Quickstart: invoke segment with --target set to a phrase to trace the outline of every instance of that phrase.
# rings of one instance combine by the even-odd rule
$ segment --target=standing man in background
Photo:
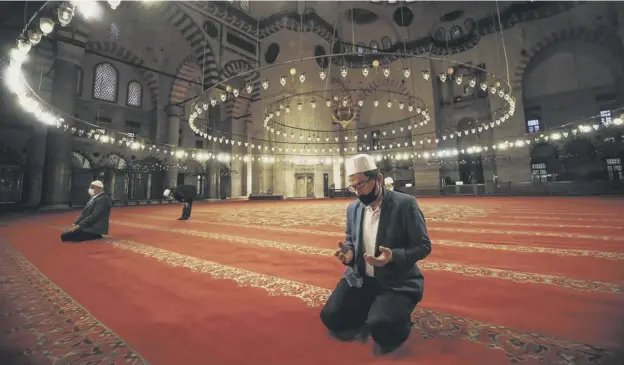
[[[344,274],[328,299],[320,314],[321,320],[334,338],[344,341],[367,338],[369,333],[375,342],[374,353],[381,355],[393,352],[408,339],[411,329],[411,314],[418,302],[422,300],[424,288],[424,278],[416,262],[429,256],[431,248],[424,217],[414,197],[384,188],[384,180],[371,155],[359,154],[345,161],[345,167],[349,182],[349,190],[355,193],[358,199],[347,206],[345,242],[339,242],[335,256],[347,267]]]
[[[112,204],[110,197],[103,192],[104,187],[102,181],[96,180],[91,183],[88,192],[91,198],[85,206],[79,218],[75,221],[70,229],[62,233],[61,238],[62,242],[79,242],[98,239],[108,234],[110,217]]]
[[[164,195],[170,199],[174,198],[178,201],[184,204],[181,217],[177,220],[187,220],[190,218],[192,207],[193,202],[196,198],[197,194],[197,190],[195,186],[186,184],[183,184],[173,188],[165,190]]]

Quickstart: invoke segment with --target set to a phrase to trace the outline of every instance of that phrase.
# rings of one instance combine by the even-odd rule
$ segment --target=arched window
[[[142,85],[137,81],[132,81],[128,84],[127,93],[127,105],[137,107],[142,107]]]
[[[95,99],[112,102],[117,102],[118,84],[118,71],[109,63],[102,63],[95,66],[94,74],[93,97]]]
[[[373,40],[373,41],[370,42],[370,46],[372,54],[373,53],[377,53],[379,48],[379,44],[378,42]]]
[[[388,36],[384,36],[381,40],[381,43],[384,50],[386,50],[390,49],[392,45],[392,41],[391,40]]]

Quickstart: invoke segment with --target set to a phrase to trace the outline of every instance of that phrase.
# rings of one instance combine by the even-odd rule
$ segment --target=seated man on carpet
[[[62,233],[61,238],[62,242],[80,242],[98,239],[107,234],[109,229],[109,221],[111,212],[112,202],[110,198],[103,191],[104,186],[101,181],[97,180],[91,183],[88,191],[91,198],[84,207],[82,213],[69,230]]]
[[[370,334],[375,342],[374,352],[379,355],[391,353],[400,347],[409,337],[411,329],[411,313],[423,297],[424,279],[416,263],[429,255],[431,248],[424,217],[414,197],[384,188],[384,181],[371,155],[361,154],[346,160],[345,166],[349,181],[349,189],[357,195],[358,199],[348,205],[346,217],[346,234],[344,242],[340,242],[335,255],[347,268],[320,313],[321,320],[334,338],[344,341],[365,340]]]
[[[184,203],[182,215],[178,220],[188,220],[190,217],[192,208],[193,200],[196,199],[197,194],[197,190],[195,186],[186,184],[183,184],[173,188],[165,190],[164,196],[169,198],[169,199],[173,198],[180,202]]]

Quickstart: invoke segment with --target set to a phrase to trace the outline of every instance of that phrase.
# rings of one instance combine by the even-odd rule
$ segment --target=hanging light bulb
[[[455,80],[457,84],[457,85],[461,85],[461,84],[463,80],[462,76],[457,76]]]
[[[409,68],[405,68],[404,67],[403,72],[405,78],[409,78],[411,74],[411,70]]]
[[[415,107],[411,104],[408,105],[408,109],[411,113],[412,112],[414,108]]]
[[[283,86],[285,86],[286,82],[286,77],[281,77],[280,80],[280,84]]]
[[[376,108],[379,104],[379,100],[374,100],[374,103],[373,103]]]
[[[326,106],[329,107],[331,106],[331,101],[332,100],[328,99],[326,101]]]
[[[247,93],[251,94],[253,90],[253,88],[251,84],[247,84],[246,87],[246,89]]]
[[[390,71],[388,67],[384,67],[383,72],[383,74],[386,78],[389,77],[390,73]]]
[[[325,80],[326,76],[326,74],[324,70],[321,70],[319,73],[319,78],[320,76],[321,80]]]
[[[294,67],[289,70],[291,76],[292,76],[296,75],[296,71],[297,72],[295,68]]]
[[[120,5],[121,1],[119,0],[108,0],[108,4],[109,3],[112,10],[116,10],[116,8]]]
[[[62,26],[67,26],[71,21],[73,17],[74,13],[73,7],[71,7],[66,4],[62,4],[57,10],[57,15],[59,22]]]
[[[399,107],[402,111],[404,108],[404,103],[402,102],[399,103]]]
[[[369,73],[368,67],[364,67],[362,70],[362,75],[365,77],[367,77]]]
[[[222,93],[220,97],[221,99],[221,101],[225,102],[226,98],[227,97],[225,93]]]
[[[239,95],[239,90],[237,89],[233,89],[233,95],[236,97],[240,96]]]
[[[486,91],[488,87],[487,83],[483,82],[480,85],[481,89],[484,91]]]
[[[27,39],[23,37],[19,37],[17,40],[17,46],[20,52],[24,53],[22,54],[27,54],[30,50],[32,48],[32,44]]]
[[[28,38],[31,44],[33,45],[37,45],[40,41],[42,37],[42,33],[39,30],[31,29],[29,30],[28,31]]]
[[[387,103],[387,107],[390,108],[392,107],[392,103],[391,100],[388,100]]]
[[[360,107],[364,106],[363,105],[363,100],[361,99],[359,100],[357,101],[359,102],[357,102]]]
[[[430,78],[430,71],[426,69],[422,71],[422,76],[424,80],[429,80]]]
[[[301,75],[300,73],[299,80],[302,83],[304,83],[306,78],[304,73],[302,73]]]
[[[344,65],[341,69],[341,75],[343,78],[347,76],[348,71],[346,67]]]
[[[300,112],[303,108],[302,103],[298,103],[297,108]]]
[[[311,103],[311,107],[314,108],[316,107],[316,103],[315,100],[312,100]]]
[[[49,35],[47,34],[51,33],[54,28],[54,21],[49,18],[47,18],[43,17],[45,18],[40,18],[40,20],[39,25],[41,30],[44,35]]]
[[[216,105],[217,101],[215,98],[211,98],[210,102],[211,106],[215,107],[214,106]]]
[[[269,82],[268,80],[264,80],[262,83],[262,86],[264,90],[267,90],[269,86]]]
[[[348,103],[348,100],[347,99],[343,99],[342,101],[342,105],[346,107]]]
[[[445,82],[447,77],[446,78],[446,73],[441,73],[438,75],[441,82]]]

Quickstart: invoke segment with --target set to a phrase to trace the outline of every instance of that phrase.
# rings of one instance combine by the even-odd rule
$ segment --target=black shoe
[[[353,342],[355,341],[364,342],[368,341],[369,333],[365,326],[354,330],[349,330],[338,332],[329,331],[329,336],[339,341],[346,342]]]
[[[401,347],[402,343],[397,345],[386,346],[382,346],[376,343],[373,346],[373,351],[374,355],[378,356],[382,356],[390,354],[397,350],[397,349]]]
[[[183,217],[178,220],[187,220],[190,218]]]

